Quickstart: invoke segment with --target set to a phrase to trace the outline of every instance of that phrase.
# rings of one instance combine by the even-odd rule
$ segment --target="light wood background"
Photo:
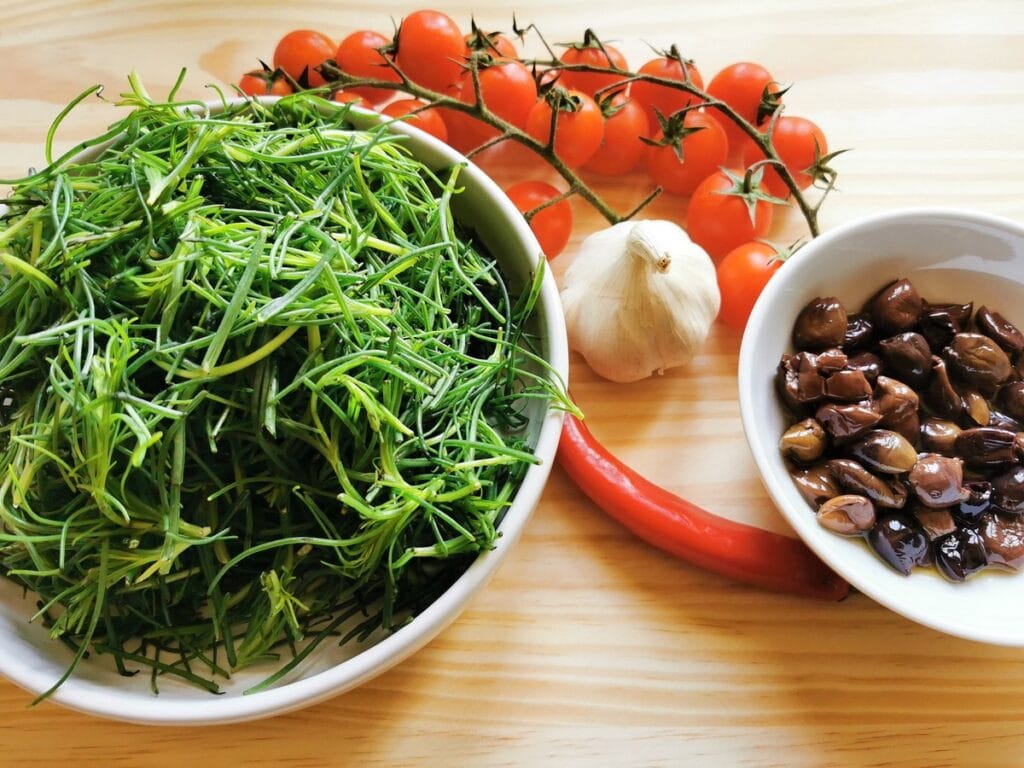
[[[256,723],[204,729],[150,729],[96,720],[49,705],[28,709],[29,695],[0,682],[0,764],[13,766],[92,765],[788,765],[1002,765],[1019,764],[1024,750],[1024,657],[1021,652],[961,641],[912,624],[858,595],[834,606],[765,593],[700,572],[636,541],[589,504],[557,470],[527,532],[494,581],[454,626],[412,659],[354,692],[302,712]],[[1019,2],[740,0],[561,3],[522,0],[514,9],[520,21],[537,21],[551,41],[578,39],[585,23],[618,44],[635,66],[647,59],[648,44],[678,43],[708,77],[731,60],[757,60],[794,87],[787,98],[791,114],[805,114],[821,124],[833,146],[855,149],[837,161],[841,191],[825,206],[824,228],[860,215],[907,205],[963,205],[1024,221],[1024,9]],[[95,81],[116,95],[134,67],[155,94],[166,90],[182,65],[190,69],[186,93],[200,96],[206,82],[230,82],[262,57],[269,59],[278,36],[290,28],[315,27],[337,37],[360,27],[383,28],[416,6],[391,2],[153,0],[102,2],[0,0],[0,178],[42,163],[42,141],[50,120],[69,99]],[[618,455],[657,481],[722,514],[785,530],[762,490],[744,442],[734,393],[738,335],[717,327],[705,351],[688,369],[626,387],[599,382],[581,363],[574,366],[573,388],[595,431]],[[59,136],[62,147],[93,134],[112,121],[112,107],[93,100],[78,111]],[[483,25],[508,28],[512,12],[454,0],[439,6],[467,26],[471,11]],[[642,193],[641,178],[600,187],[623,207]],[[601,222],[578,206],[575,243]],[[651,214],[682,219],[683,202],[665,198]],[[800,234],[799,220],[789,215],[772,233],[781,241]]]

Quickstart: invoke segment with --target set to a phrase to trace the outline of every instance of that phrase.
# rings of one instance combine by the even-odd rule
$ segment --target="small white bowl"
[[[908,578],[898,574],[873,553],[862,539],[842,537],[819,526],[812,507],[804,500],[788,474],[778,448],[778,440],[788,424],[772,383],[781,354],[791,350],[790,333],[799,310],[815,296],[836,296],[852,311],[894,278],[909,278],[923,297],[933,301],[975,301],[975,307],[985,304],[1024,328],[1024,226],[995,216],[955,210],[914,209],[877,215],[836,228],[809,243],[773,277],[754,308],[745,331],[739,359],[739,396],[745,433],[766,489],[785,518],[802,538],[825,562],[863,593],[912,620],[953,635],[1001,645],[1024,646],[1024,572],[1016,574],[986,570],[958,584],[946,581],[932,568],[915,570]]]
[[[321,701],[372,679],[423,647],[455,619],[492,576],[518,539],[541,495],[554,460],[564,413],[535,403],[527,430],[540,463],[531,466],[498,528],[501,534],[494,549],[478,556],[467,570],[442,596],[397,632],[357,645],[325,642],[279,685],[247,696],[241,692],[266,678],[278,665],[272,664],[239,671],[217,696],[171,679],[161,678],[159,696],[150,692],[148,669],[133,677],[119,676],[109,655],[88,658],[48,700],[76,710],[121,721],[163,725],[209,725],[243,721],[289,712]],[[491,178],[446,144],[404,123],[395,123],[394,131],[407,135],[406,144],[416,157],[435,170],[465,162],[458,184],[465,190],[452,200],[453,212],[460,222],[471,228],[499,261],[511,284],[526,284],[535,269],[545,264],[541,248],[519,211]],[[35,610],[35,601],[12,582],[0,578],[0,674],[37,696],[51,687],[66,669],[73,655],[62,643],[49,639],[43,625],[26,621]],[[565,325],[553,272],[546,270],[535,316],[543,356],[557,374],[567,383],[569,362]],[[371,113],[352,111],[353,122],[364,128],[380,119]],[[95,148],[80,156],[82,160],[99,151]],[[212,113],[219,112],[219,104],[210,104]]]

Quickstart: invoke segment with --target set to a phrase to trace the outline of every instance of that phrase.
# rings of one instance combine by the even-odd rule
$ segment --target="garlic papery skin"
[[[690,240],[684,229],[664,219],[619,223],[586,237],[564,276],[561,294],[570,348],[581,353],[593,370],[602,377],[620,383],[633,382],[688,362],[706,339],[721,304],[714,264],[706,252]]]

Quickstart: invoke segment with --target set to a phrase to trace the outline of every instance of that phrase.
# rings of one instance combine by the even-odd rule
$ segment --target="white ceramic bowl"
[[[73,709],[112,719],[148,724],[185,725],[223,724],[279,714],[305,707],[360,685],[415,653],[451,623],[489,580],[519,538],[545,486],[557,449],[563,413],[535,406],[528,429],[540,462],[531,467],[499,527],[501,535],[494,549],[477,557],[464,574],[437,600],[396,633],[356,646],[324,642],[299,668],[272,689],[243,696],[242,691],[262,680],[275,669],[275,664],[243,670],[223,687],[224,695],[214,695],[170,679],[162,679],[158,697],[150,692],[147,671],[130,678],[119,676],[110,657],[101,656],[82,661],[75,674],[48,699]],[[458,180],[464,191],[452,200],[456,218],[473,229],[498,260],[511,282],[525,283],[544,258],[538,243],[517,209],[494,181],[453,149],[419,130],[402,124],[393,129],[407,136],[407,145],[416,157],[434,169],[468,163]],[[35,609],[34,600],[14,584],[0,578],[0,674],[36,695],[50,688],[72,661],[72,654],[63,644],[50,640],[41,624],[26,622]],[[563,315],[553,273],[546,271],[536,314],[545,359],[567,383],[568,353]],[[366,126],[378,119],[371,114],[353,114],[354,121]]]
[[[1024,328],[1024,225],[987,215],[954,210],[921,209],[881,214],[836,228],[811,242],[777,273],[756,304],[744,334],[739,361],[739,395],[745,432],[764,484],[779,510],[802,538],[821,558],[860,591],[908,618],[949,634],[997,644],[1024,646],[1024,575],[987,570],[959,584],[949,583],[933,569],[916,569],[909,578],[898,574],[877,557],[862,540],[842,537],[823,528],[790,478],[778,450],[778,440],[788,423],[775,393],[773,378],[781,354],[791,350],[790,332],[799,310],[815,296],[836,296],[854,310],[879,289],[895,278],[909,278],[923,296],[933,301],[973,301],[999,311],[1011,321]]]

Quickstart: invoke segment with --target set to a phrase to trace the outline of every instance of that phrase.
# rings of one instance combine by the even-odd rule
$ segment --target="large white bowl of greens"
[[[306,93],[271,102],[155,103],[134,80],[125,117],[80,151],[14,183],[0,219],[0,470],[0,672],[38,697],[97,715],[145,723],[210,725],[290,711],[356,686],[412,654],[450,623],[493,573],[517,538],[541,494],[558,442],[567,366],[565,334],[555,285],[529,227],[494,182],[451,149],[412,128],[387,126]]]

